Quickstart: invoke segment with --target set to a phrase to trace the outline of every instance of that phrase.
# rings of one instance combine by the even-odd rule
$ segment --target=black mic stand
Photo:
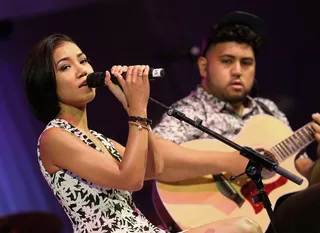
[[[303,179],[280,167],[277,162],[270,159],[262,155],[256,151],[249,147],[239,145],[217,133],[201,125],[203,121],[199,119],[193,120],[189,118],[184,114],[173,108],[170,108],[158,101],[150,97],[149,98],[150,101],[163,108],[166,110],[168,115],[174,117],[187,123],[215,138],[231,147],[240,152],[240,154],[247,158],[249,161],[246,167],[245,172],[235,177],[232,177],[231,180],[233,180],[239,176],[246,174],[253,182],[258,190],[258,194],[252,198],[254,203],[262,202],[269,216],[271,224],[275,233],[276,233],[275,222],[273,214],[272,206],[264,187],[262,180],[261,173],[262,169],[264,168],[272,172],[275,172],[285,177],[295,183],[301,186]]]

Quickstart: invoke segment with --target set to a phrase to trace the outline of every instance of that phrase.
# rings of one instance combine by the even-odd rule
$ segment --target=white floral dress
[[[40,145],[38,141],[37,151],[38,155],[38,159],[42,173],[52,190],[55,196],[64,209],[72,223],[73,228],[76,233],[102,232],[125,233],[137,232],[164,233],[164,231],[151,224],[139,210],[135,206],[132,199],[132,193],[128,191],[113,189],[99,186],[78,176],[70,171],[64,169],[50,175],[45,169],[40,158]],[[61,128],[77,136],[86,144],[103,153],[103,151],[99,148],[83,133],[78,129],[63,119],[53,119],[47,126],[45,130],[52,127],[56,127]],[[91,130],[91,133],[99,139],[117,161],[121,161],[121,156],[116,150],[112,142],[101,134]]]

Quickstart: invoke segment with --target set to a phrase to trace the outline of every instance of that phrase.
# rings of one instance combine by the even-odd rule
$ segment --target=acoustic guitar
[[[233,183],[229,179],[231,175],[225,173],[220,174],[215,174],[177,182],[166,183],[160,182],[155,182],[153,198],[156,210],[162,221],[166,223],[171,222],[170,224],[178,230],[183,230],[199,226],[208,223],[228,218],[244,216],[249,217],[259,223],[263,230],[266,231],[270,223],[267,212],[264,208],[262,203],[253,203],[252,199],[257,193],[255,186],[246,176],[242,178],[236,179]],[[294,132],[286,125],[279,120],[269,115],[258,115],[251,118],[233,141],[242,146],[248,146],[258,151],[263,152],[263,148],[268,149],[278,162],[280,166],[284,168],[303,179],[303,183],[298,185],[275,173],[270,177],[263,180],[264,186],[272,205],[273,210],[278,199],[283,195],[299,191],[305,189],[308,185],[308,181],[296,170],[294,162],[297,155],[307,146],[314,141],[314,132],[309,123]],[[206,150],[230,152],[235,150],[217,140],[209,139],[198,139],[180,145],[190,148],[201,150]]]

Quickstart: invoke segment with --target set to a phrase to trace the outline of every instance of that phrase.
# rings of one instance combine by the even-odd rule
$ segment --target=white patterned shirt
[[[275,103],[268,99],[247,97],[247,103],[242,115],[241,117],[235,112],[230,104],[221,100],[205,91],[201,86],[199,86],[187,96],[171,105],[171,107],[181,112],[193,120],[197,118],[202,120],[202,125],[219,134],[231,140],[236,136],[252,116],[262,114],[267,114],[261,106],[261,103],[266,106],[273,116],[277,118],[290,127],[286,116],[278,108]],[[212,138],[211,136],[203,132],[186,122],[180,121],[174,117],[170,116],[165,113],[160,122],[153,130],[154,132],[162,137],[179,144],[196,139],[203,139]]]

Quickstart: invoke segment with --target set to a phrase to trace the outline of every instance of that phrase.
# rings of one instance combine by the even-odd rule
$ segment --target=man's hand
[[[318,113],[314,113],[316,114],[312,114],[312,119],[315,121],[311,123],[311,125],[315,132],[314,137],[315,135],[315,140],[317,141],[318,145],[317,150],[317,154],[320,159],[320,114]]]

